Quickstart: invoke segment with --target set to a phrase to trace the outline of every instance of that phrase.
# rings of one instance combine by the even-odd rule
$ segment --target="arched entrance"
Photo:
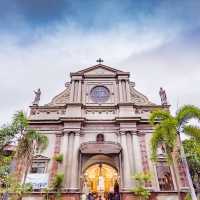
[[[119,192],[119,177],[118,172],[115,168],[110,165],[103,163],[98,163],[90,166],[85,170],[84,175],[83,193],[87,193],[91,192],[97,195],[98,196],[100,195],[105,197],[110,193]]]

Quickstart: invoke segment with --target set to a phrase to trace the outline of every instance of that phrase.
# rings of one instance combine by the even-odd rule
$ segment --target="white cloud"
[[[0,56],[0,91],[1,95],[0,102],[0,124],[8,121],[13,113],[19,109],[27,109],[31,103],[33,96],[33,90],[39,87],[42,89],[42,97],[41,104],[47,103],[60,91],[64,88],[65,80],[69,80],[69,72],[76,71],[94,65],[97,58],[101,57],[105,60],[105,64],[127,71],[130,71],[133,79],[141,90],[153,100],[159,102],[158,89],[162,84],[168,90],[171,103],[175,106],[178,98],[180,103],[198,103],[195,99],[200,98],[195,87],[199,80],[197,73],[199,74],[199,62],[193,59],[197,54],[190,51],[191,58],[184,57],[181,62],[175,58],[180,56],[175,50],[174,55],[170,54],[171,48],[168,49],[169,55],[158,52],[159,48],[173,41],[177,42],[175,39],[181,32],[182,28],[177,26],[177,29],[168,29],[165,32],[162,27],[156,26],[145,26],[141,27],[137,24],[122,24],[110,30],[104,30],[101,32],[87,32],[80,29],[75,25],[66,26],[62,24],[55,27],[56,31],[51,34],[49,30],[38,31],[36,35],[32,37],[37,39],[33,42],[29,43],[21,38],[13,37],[7,36],[1,37]],[[175,69],[184,65],[187,63],[186,69],[183,73]],[[190,78],[186,77],[186,73],[192,77]],[[191,65],[196,67],[191,70]],[[171,66],[176,66],[172,70]],[[167,60],[172,58],[174,60]]]

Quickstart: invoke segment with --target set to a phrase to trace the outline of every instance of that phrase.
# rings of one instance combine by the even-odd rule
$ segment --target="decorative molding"
[[[102,70],[106,70],[107,72],[116,73],[126,73],[128,72],[124,72],[113,68],[102,64],[98,64],[96,65],[95,65],[91,67],[84,69],[74,73],[71,73],[71,76],[74,75],[78,74],[79,75],[81,74],[82,75],[86,73],[97,72],[101,72],[102,74]]]
[[[48,104],[46,105],[51,106],[63,106],[67,104],[65,103],[69,103],[70,95],[70,83],[68,82],[65,84],[66,88],[63,92],[62,92],[53,98],[51,102]]]
[[[149,101],[149,100],[146,96],[139,92],[134,88],[135,84],[134,82],[131,82],[129,83],[130,85],[131,101],[133,103],[136,105],[141,106],[155,106],[157,105],[153,103]]]
[[[82,154],[97,154],[101,153],[102,154],[118,154],[120,153],[122,149],[121,144],[115,142],[105,141],[103,142],[86,142],[81,144],[80,146],[80,150]]]
[[[36,155],[33,157],[33,160],[49,160],[51,159],[47,157],[40,154]]]

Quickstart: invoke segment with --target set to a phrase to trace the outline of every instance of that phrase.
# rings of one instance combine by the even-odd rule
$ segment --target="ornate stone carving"
[[[98,67],[98,68],[91,70],[85,73],[87,75],[106,75],[113,74],[115,73],[111,71],[103,68],[102,67]]]
[[[155,104],[149,101],[148,98],[139,92],[134,88],[135,84],[132,82],[130,82],[130,86],[131,98],[131,103],[132,101],[135,105],[148,106],[155,106]]]
[[[159,93],[161,101],[161,105],[167,105],[168,104],[167,101],[167,97],[166,92],[161,86],[159,92]]]
[[[38,154],[34,156],[33,159],[34,160],[49,160],[51,159],[47,157],[40,154]]]
[[[96,75],[94,74],[98,75],[99,74],[105,75],[109,75],[113,74],[113,75],[117,73],[122,73],[122,71],[115,69],[105,65],[99,64],[79,71],[75,73],[79,74],[92,75]]]
[[[70,92],[70,83],[66,83],[66,89],[62,92],[53,98],[51,102],[47,105],[49,106],[62,106],[69,102]]]
[[[102,143],[94,142],[85,142],[87,143],[82,143],[80,147],[80,151],[84,154],[86,153],[87,155],[87,153],[94,154],[102,153],[103,154],[120,153],[121,149],[121,145],[119,143],[111,142],[100,142]]]
[[[35,95],[35,96],[34,100],[32,104],[35,105],[37,105],[38,107],[39,104],[41,93],[40,87],[37,91],[34,91]]]

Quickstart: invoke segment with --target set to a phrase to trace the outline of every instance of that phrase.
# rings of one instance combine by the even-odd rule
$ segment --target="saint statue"
[[[159,144],[158,148],[157,149],[157,155],[159,156],[167,154],[166,153],[165,148],[163,144]]]
[[[160,86],[159,96],[160,94],[161,101],[161,105],[168,105],[167,100],[167,98],[165,90],[161,87]]]
[[[34,102],[33,100],[33,105],[39,105],[39,104],[41,93],[40,87],[37,91],[34,91],[35,95]]]

